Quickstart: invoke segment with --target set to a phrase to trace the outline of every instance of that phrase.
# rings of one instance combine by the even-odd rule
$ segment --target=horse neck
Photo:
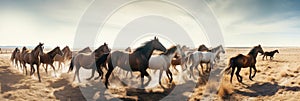
[[[144,56],[148,59],[146,60],[149,60],[154,50],[154,48],[150,47],[146,48],[145,46],[145,48],[139,51],[137,51],[144,54],[141,55],[146,55]],[[137,52],[133,52],[136,53],[137,53]]]
[[[257,54],[258,56],[258,51],[254,50],[252,50],[247,54],[253,56],[256,60]]]
[[[39,54],[39,51],[37,50],[32,50],[30,53],[32,56],[37,58]]]

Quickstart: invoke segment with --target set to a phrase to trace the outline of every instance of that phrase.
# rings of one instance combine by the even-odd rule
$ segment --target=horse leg
[[[169,77],[170,75],[169,80],[170,80],[169,83],[173,82],[171,81],[173,80],[171,71],[170,71],[168,68],[166,72],[169,74]]]
[[[111,74],[114,68],[112,63],[110,61],[108,64],[108,70],[105,76],[105,85],[108,90],[109,81],[108,81]]]
[[[77,75],[78,82],[80,83],[81,81],[79,77],[79,72],[80,66],[76,66],[76,71],[75,72]]]
[[[31,68],[30,76],[31,74],[32,76],[35,72],[35,70],[33,64],[30,64]]]
[[[43,64],[44,70],[45,68],[46,74],[48,74],[47,69],[48,71],[48,64],[46,64],[46,69],[44,66],[45,64]]]
[[[232,79],[234,75],[235,67],[231,67],[232,69],[230,80],[231,84],[232,83]]]
[[[26,64],[24,62],[23,66],[26,73],[26,75],[28,75],[27,70]]]
[[[39,69],[39,64],[35,64],[37,65],[37,72],[39,80],[40,83],[41,81]]]
[[[235,74],[236,74],[237,78],[240,83],[242,82],[242,76],[239,75],[240,71],[241,71],[241,67],[237,67],[237,70]]]
[[[161,85],[161,81],[163,70],[160,70],[159,75],[159,82],[160,86],[164,88],[162,84]]]
[[[204,72],[203,68],[204,68],[201,62],[200,65],[202,70],[202,74],[204,74]],[[198,67],[198,66],[197,65],[197,67]]]
[[[92,75],[88,78],[85,80],[89,80],[93,78],[95,73],[95,69],[93,67],[92,70]],[[100,77],[100,72],[99,75]]]
[[[251,76],[252,72],[252,67],[250,67],[249,71],[250,70],[249,78],[252,82],[253,81]]]
[[[254,72],[253,76],[250,78],[254,78],[256,74],[257,71],[256,66],[253,66]]]
[[[95,80],[99,78],[100,78],[100,75],[102,80],[103,78],[103,72],[101,68],[101,65],[100,67],[96,67],[97,71],[99,75],[99,76],[94,79]]]
[[[263,55],[262,60],[264,60],[265,55]]]
[[[55,77],[57,77],[55,67],[54,68],[53,63],[50,63],[50,66],[53,68]]]
[[[144,72],[145,70],[145,76],[147,76],[148,80],[146,84],[144,85],[147,86],[148,86],[151,80],[151,76],[149,74],[146,70],[145,68]]]

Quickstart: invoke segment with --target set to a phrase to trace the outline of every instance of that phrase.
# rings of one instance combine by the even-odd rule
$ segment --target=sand
[[[73,82],[73,73],[66,73],[65,71],[68,65],[58,72],[58,77],[54,77],[52,69],[49,70],[52,71],[48,74],[45,73],[44,69],[41,70],[42,83],[38,82],[37,76],[26,76],[14,66],[12,66],[9,60],[10,54],[0,54],[0,100],[12,100],[16,101],[21,100],[64,100],[62,101],[70,100],[74,101],[93,100],[115,100],[119,99],[124,100],[192,100],[254,100],[298,100],[300,97],[300,72],[299,74],[300,66],[300,48],[263,48],[266,51],[270,51],[275,49],[279,49],[280,53],[275,55],[274,60],[268,60],[262,61],[262,56],[258,56],[256,66],[258,71],[253,81],[248,79],[249,72],[249,68],[242,69],[241,74],[243,78],[243,84],[237,82],[236,76],[233,77],[233,82],[231,85],[229,81],[230,75],[219,75],[219,72],[228,65],[228,59],[240,53],[247,54],[250,48],[226,48],[226,54],[221,56],[221,61],[215,67],[210,74],[201,74],[199,79],[193,81],[183,75],[172,70],[174,76],[174,80],[172,84],[167,84],[168,80],[164,74],[163,83],[164,89],[158,85],[158,80],[155,79],[151,82],[152,86],[143,90],[143,89],[134,88],[134,83],[129,87],[128,82],[124,85],[124,81],[129,80],[133,82],[139,82],[140,79],[135,77],[140,73],[135,73],[133,78],[123,76],[115,76],[119,73],[117,68],[110,80],[111,85],[109,90],[105,89],[102,80],[95,80],[87,81],[83,83]],[[195,74],[199,73],[195,70],[194,70]],[[152,74],[150,75],[154,76],[157,74]],[[81,80],[85,78],[87,77],[82,77]]]

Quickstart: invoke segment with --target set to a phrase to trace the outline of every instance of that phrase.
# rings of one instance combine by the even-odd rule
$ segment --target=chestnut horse
[[[252,82],[253,81],[252,78],[254,78],[257,71],[256,68],[255,63],[256,65],[256,58],[258,54],[259,53],[263,54],[264,52],[261,46],[262,45],[257,45],[259,46],[254,46],[247,55],[244,55],[240,54],[234,57],[230,58],[229,63],[229,67],[225,69],[226,74],[227,73],[231,72],[228,70],[232,69],[231,74],[230,82],[232,83],[232,78],[234,74],[235,68],[237,68],[237,71],[235,72],[237,79],[241,84],[242,82],[242,76],[239,75],[241,74],[239,74],[241,70],[241,68],[245,68],[250,67],[250,71],[249,78]],[[253,76],[251,76],[252,70],[251,71],[252,67],[254,69],[254,73]]]
[[[144,85],[143,83],[144,81],[144,76],[147,76],[149,79],[146,85],[148,85],[151,80],[151,78],[147,71],[146,71],[149,65],[149,60],[154,50],[166,51],[166,49],[159,41],[155,36],[154,39],[155,40],[148,41],[142,46],[136,49],[134,52],[130,53],[119,51],[115,51],[113,52],[109,55],[107,60],[108,64],[108,70],[105,76],[105,85],[107,89],[108,87],[109,81],[108,81],[110,76],[114,69],[114,68],[118,66],[120,68],[127,71],[132,71],[134,72],[139,71],[141,74],[141,85],[143,89]]]

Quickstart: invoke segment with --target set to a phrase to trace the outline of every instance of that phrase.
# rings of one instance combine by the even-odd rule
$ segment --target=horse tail
[[[190,54],[187,59],[187,63],[190,64],[191,64],[193,56],[193,54]]]
[[[234,58],[230,58],[229,64],[227,68],[224,69],[221,73],[223,74],[224,71],[226,74],[230,74],[230,72],[231,74],[230,69],[235,66],[233,66],[234,64]]]
[[[71,61],[70,66],[68,72],[72,71],[74,67],[74,56]]]

